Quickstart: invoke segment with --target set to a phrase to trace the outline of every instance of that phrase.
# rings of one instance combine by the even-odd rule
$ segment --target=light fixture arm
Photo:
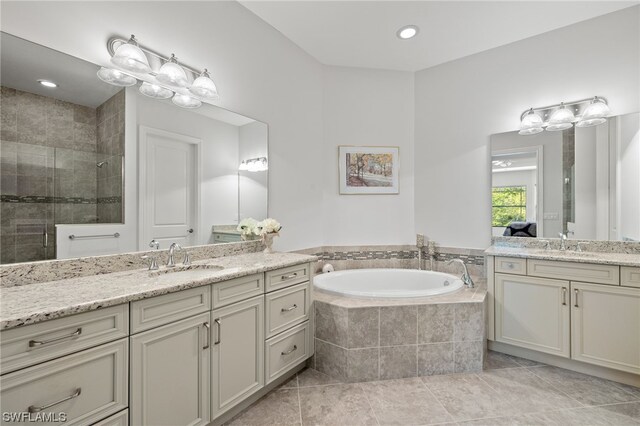
[[[149,74],[156,76],[157,72],[164,63],[170,62],[171,58],[162,55],[154,51],[139,44],[133,35],[130,39],[123,38],[118,36],[111,37],[107,42],[107,49],[111,57],[113,57],[117,48],[124,44],[129,43],[132,39],[143,53],[144,53],[148,60],[152,70]],[[193,81],[203,73],[180,62],[180,66],[184,69],[191,81]]]

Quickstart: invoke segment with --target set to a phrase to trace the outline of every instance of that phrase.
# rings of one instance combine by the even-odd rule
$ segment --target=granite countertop
[[[484,253],[489,256],[498,256],[560,261],[597,264],[603,264],[640,267],[640,255],[636,254],[603,252],[579,252],[572,250],[549,250],[533,248],[498,246],[490,246]]]
[[[160,273],[143,269],[82,277],[10,287],[0,288],[0,330],[13,328],[129,302],[170,293],[253,274],[277,269],[302,263],[316,261],[317,257],[291,253],[276,253],[270,254],[253,253],[226,257],[215,258],[193,262],[196,267],[192,270],[168,273],[162,273],[165,267],[161,267]],[[204,265],[216,265],[224,269],[206,269]]]

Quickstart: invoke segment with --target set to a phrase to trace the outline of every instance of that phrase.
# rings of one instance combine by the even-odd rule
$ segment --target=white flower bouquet
[[[243,240],[250,240],[254,239],[254,237],[259,235],[256,228],[258,221],[252,218],[246,218],[241,221],[236,228],[240,233]]]
[[[256,224],[257,235],[262,236],[268,234],[277,234],[282,228],[281,224],[273,218],[268,218]]]

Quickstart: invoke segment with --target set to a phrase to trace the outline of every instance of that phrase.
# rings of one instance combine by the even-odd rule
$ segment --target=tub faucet
[[[416,244],[418,251],[418,270],[422,270],[422,259],[424,244],[424,235],[420,234],[417,234],[416,243]]]
[[[464,284],[468,286],[470,288],[474,288],[474,283],[470,275],[469,275],[467,267],[463,260],[462,260],[458,258],[454,258],[446,262],[447,266],[453,263],[458,263],[462,265],[463,269],[463,274],[461,278]]]

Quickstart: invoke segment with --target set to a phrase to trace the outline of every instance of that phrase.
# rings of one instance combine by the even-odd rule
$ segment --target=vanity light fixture
[[[46,87],[49,88],[57,88],[58,86],[56,83],[49,80],[39,79],[41,80],[37,80],[41,85]]]
[[[107,44],[107,49],[111,57],[111,62],[116,68],[101,67],[97,74],[100,79],[110,84],[123,87],[135,85],[139,80],[143,82],[139,89],[142,94],[157,99],[171,99],[175,105],[185,108],[196,108],[202,106],[202,100],[213,100],[219,98],[217,88],[206,68],[201,72],[182,64],[178,64],[176,56],[165,57],[147,48],[140,46],[133,35],[128,40],[117,37],[111,38]]]
[[[419,30],[418,26],[412,25],[406,25],[399,29],[396,34],[400,39],[405,40],[410,39],[414,37],[418,34]]]
[[[559,131],[571,128],[575,124],[576,127],[586,127],[598,125],[606,122],[606,118],[610,113],[607,101],[603,97],[595,96],[595,97],[567,103],[562,103],[545,107],[537,108],[531,108],[521,114],[521,118],[519,135],[531,135],[539,133],[544,130],[551,131]]]
[[[240,165],[238,169],[240,171],[244,171],[255,172],[264,171],[268,170],[268,162],[266,157],[259,157],[257,158],[252,158],[247,160],[243,160]]]

